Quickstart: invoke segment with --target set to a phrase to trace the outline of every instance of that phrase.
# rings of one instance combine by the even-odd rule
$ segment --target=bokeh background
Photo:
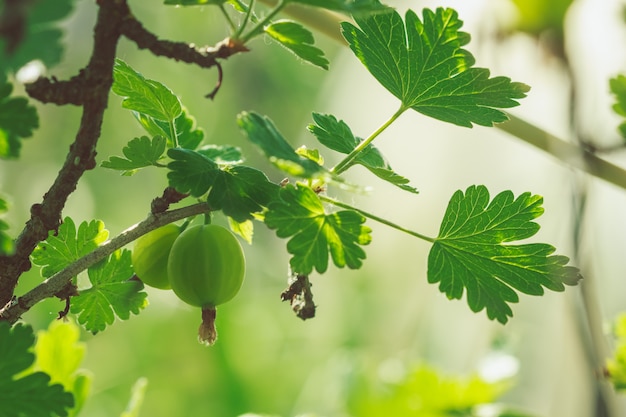
[[[283,242],[261,224],[255,225],[255,245],[245,247],[249,270],[240,296],[218,309],[218,343],[209,349],[195,341],[201,312],[180,302],[171,292],[147,288],[150,304],[144,312],[97,335],[83,334],[89,350],[83,366],[94,374],[93,392],[81,415],[91,417],[119,415],[127,404],[131,387],[140,376],[149,380],[141,416],[229,417],[251,412],[287,417],[307,413],[336,417],[351,416],[347,398],[354,381],[364,377],[384,381],[414,364],[425,363],[452,375],[493,370],[502,377],[515,373],[514,385],[501,400],[540,417],[585,417],[598,415],[596,378],[581,286],[541,297],[522,296],[508,325],[489,322],[484,312],[472,314],[464,301],[450,301],[425,279],[428,244],[371,222],[373,238],[364,267],[357,271],[330,269],[327,274],[311,276],[318,315],[302,323],[278,297],[286,286],[288,256]],[[544,195],[546,212],[539,220],[542,228],[535,239],[551,243],[583,269],[585,284],[597,301],[596,307],[604,324],[626,308],[624,273],[626,191],[563,166],[557,159],[495,128],[459,128],[415,114],[406,114],[376,141],[395,169],[421,191],[412,196],[377,180],[366,171],[354,167],[347,175],[351,181],[373,187],[369,195],[334,194],[351,203],[427,235],[435,236],[450,195],[473,184],[486,184],[493,195],[505,189]],[[445,1],[404,0],[393,3],[399,10],[444,6],[457,9],[473,39],[467,48],[477,57],[477,65],[530,85],[533,90],[513,113],[567,140],[581,139],[600,148],[611,147],[610,160],[626,165],[607,79],[626,70],[624,4],[617,0],[511,1],[507,0]],[[252,52],[232,57],[224,63],[224,83],[214,102],[204,98],[216,81],[216,73],[154,56],[123,40],[117,55],[147,77],[170,86],[205,131],[208,142],[241,146],[249,164],[265,170],[274,182],[283,177],[267,163],[238,130],[234,119],[241,110],[253,110],[269,116],[293,145],[316,145],[305,128],[313,111],[331,113],[347,122],[358,136],[366,137],[395,111],[399,103],[374,80],[347,48],[327,36],[317,35],[317,43],[332,60],[328,73],[299,61],[275,43],[259,38],[252,45]],[[80,116],[78,108],[38,105],[42,129],[24,143],[21,160],[0,163],[0,187],[12,203],[7,219],[13,232],[21,229],[32,204],[39,201],[55,176],[75,135]],[[99,167],[85,175],[63,212],[78,221],[101,219],[113,236],[147,216],[150,202],[166,186],[164,170],[146,169],[129,178]],[[215,8],[171,8],[155,0],[133,0],[130,7],[147,28],[163,38],[211,45],[228,35],[227,27]],[[67,49],[63,63],[47,71],[60,79],[70,77],[88,61],[96,9],[92,1],[81,0],[65,24]],[[98,162],[120,154],[124,144],[144,132],[112,94],[98,150]],[[63,306],[52,299],[40,304],[23,318],[43,330]],[[26,291],[41,280],[36,269],[25,275],[18,290]],[[611,397],[614,410],[625,410],[621,397]],[[516,361],[493,362],[496,352]]]

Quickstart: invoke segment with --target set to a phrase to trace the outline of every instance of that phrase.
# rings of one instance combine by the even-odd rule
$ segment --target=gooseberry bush
[[[268,5],[238,0],[167,0],[157,7],[210,7],[225,19],[230,35],[208,47],[161,39],[134,16],[126,0],[98,0],[91,58],[86,66],[68,80],[42,76],[24,86],[27,98],[13,94],[16,73],[35,60],[52,69],[61,61],[63,48],[57,23],[71,13],[72,1],[43,0],[27,3],[5,0],[0,8],[0,155],[4,160],[19,159],[23,141],[39,128],[38,108],[34,103],[78,106],[83,110],[80,126],[62,167],[41,201],[34,202],[23,230],[11,230],[5,221],[0,226],[0,417],[77,416],[88,395],[91,376],[79,369],[84,350],[76,323],[92,334],[103,332],[116,322],[141,313],[149,303],[144,284],[164,291],[203,311],[199,340],[214,344],[216,307],[233,299],[256,265],[247,265],[240,240],[256,245],[253,229],[265,226],[284,242],[289,256],[287,287],[280,296],[302,320],[315,317],[312,281],[332,268],[360,269],[367,260],[368,245],[375,237],[375,228],[386,227],[429,243],[426,279],[449,299],[465,299],[470,310],[505,326],[522,294],[540,296],[547,290],[559,292],[578,284],[582,273],[549,243],[523,242],[539,232],[543,198],[531,192],[491,191],[482,184],[466,186],[451,195],[436,237],[419,232],[420,224],[400,225],[345,198],[346,193],[362,193],[375,181],[388,182],[413,199],[420,186],[394,170],[374,141],[404,113],[417,112],[442,122],[468,128],[525,123],[508,115],[505,110],[520,105],[531,87],[477,66],[467,47],[471,40],[456,10],[443,7],[402,13],[376,0],[284,0]],[[217,85],[207,88],[206,99],[219,101],[223,85],[237,80],[229,78],[225,62],[267,46],[252,41],[263,36],[283,46],[300,60],[328,71],[330,63],[306,24],[309,11],[336,25],[354,56],[397,101],[384,123],[372,132],[357,132],[338,115],[313,111],[307,129],[315,141],[313,147],[294,147],[271,118],[252,109],[241,109],[235,121],[242,135],[265,156],[274,169],[271,173],[247,163],[246,154],[252,150],[215,141],[201,128],[202,118],[192,114],[165,80],[151,79],[151,67],[125,62],[115,51],[122,38],[153,55],[217,71]],[[466,379],[442,375],[425,365],[408,372],[387,397],[377,397],[365,384],[354,391],[364,399],[351,409],[355,416],[404,415],[485,415],[479,406],[495,402],[507,386],[473,377]],[[162,194],[142,203],[151,214],[115,237],[109,235],[102,220],[64,217],[65,205],[87,171],[105,172],[113,169],[128,177],[144,170],[165,171]],[[122,106],[143,130],[143,135],[129,139],[117,155],[100,155],[96,151],[108,106]],[[52,298],[64,300],[65,308],[47,330],[36,333],[21,317],[41,301]],[[21,276],[32,268],[40,269],[42,281],[28,292],[15,292]],[[137,416],[146,381],[138,380],[126,416]],[[624,76],[613,79],[611,86],[618,98],[615,111],[624,115]],[[605,368],[607,375],[625,375],[622,353]],[[372,174],[355,183],[344,174],[358,164]],[[300,22],[283,17],[283,11],[306,10]],[[0,212],[8,211],[7,197],[0,201]],[[368,100],[367,92],[354,91],[359,100]],[[502,409],[497,415],[521,415]],[[86,286],[77,277],[86,271]],[[284,180],[271,181],[278,171]],[[331,166],[326,161],[338,158],[339,162]],[[212,221],[229,225],[230,231]]]

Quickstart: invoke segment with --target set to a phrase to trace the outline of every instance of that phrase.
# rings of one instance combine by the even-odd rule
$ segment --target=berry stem
[[[202,307],[202,323],[199,328],[198,333],[198,338],[200,343],[205,344],[210,346],[214,344],[217,338],[217,332],[215,326],[216,308],[212,306],[208,307]]]

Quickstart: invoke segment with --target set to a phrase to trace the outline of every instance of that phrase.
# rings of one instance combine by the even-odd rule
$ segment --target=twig
[[[225,59],[239,52],[249,51],[246,47],[236,42],[231,42],[227,39],[219,43],[215,46],[206,46],[199,48],[191,44],[158,39],[157,36],[145,29],[137,19],[130,15],[124,20],[120,29],[122,34],[137,44],[140,49],[147,49],[156,56],[164,56],[179,61],[195,64],[203,68],[210,68],[218,64],[217,58]]]
[[[181,219],[207,212],[211,208],[205,203],[197,203],[197,204],[155,215],[151,214],[143,221],[131,227],[117,236],[47,279],[27,293],[22,296],[12,300],[0,310],[0,320],[5,320],[12,324],[16,322],[22,315],[37,303],[47,298],[53,297],[60,293],[70,283],[72,278],[96,263],[104,259],[117,250],[152,230]]]
[[[85,81],[90,87],[84,92],[81,102],[83,110],[80,126],[63,166],[54,182],[43,198],[42,202],[33,206],[30,219],[16,240],[14,255],[0,257],[0,305],[4,305],[11,300],[20,275],[31,268],[29,257],[38,243],[48,237],[48,231],[56,229],[68,196],[75,190],[78,182],[84,172],[95,167],[96,145],[100,135],[104,112],[107,106],[109,92],[112,82],[112,74],[117,42],[120,36],[119,29],[123,20],[129,12],[125,1],[101,0],[94,32],[94,42],[93,53],[85,70]]]

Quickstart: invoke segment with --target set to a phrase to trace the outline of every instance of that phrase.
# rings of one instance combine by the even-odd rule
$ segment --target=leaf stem
[[[288,0],[280,0],[274,8],[270,10],[268,14],[262,19],[246,34],[242,36],[239,40],[244,44],[254,37],[258,35],[264,31],[264,26],[277,14],[286,6]]]
[[[0,309],[0,321],[5,320],[12,324],[16,322],[21,316],[37,303],[47,298],[53,297],[68,285],[72,278],[108,256],[114,252],[145,234],[155,229],[170,223],[192,216],[208,212],[210,208],[207,203],[199,203],[193,205],[161,213],[157,215],[151,214],[143,221],[129,228],[114,238],[106,242],[91,252],[72,263],[37,286],[22,296],[16,299]]]
[[[389,119],[366,139],[360,143],[341,161],[330,171],[338,175],[339,175],[347,170],[352,165],[354,161],[363,150],[379,135],[388,127],[403,113],[409,108],[402,105]]]
[[[172,136],[173,146],[174,148],[178,148],[178,141],[175,123],[175,120],[170,120],[169,122],[170,132],[171,138]]]
[[[254,6],[255,0],[251,0],[249,6],[248,4],[248,9],[241,24],[239,28],[234,35],[234,39],[239,39],[241,36],[249,20]]]
[[[319,195],[319,198],[323,201],[345,209],[356,211],[365,217],[390,227],[431,243],[435,243],[436,239],[405,228],[399,225],[375,215],[358,208],[352,206],[329,197],[323,195]]]
[[[231,34],[233,34],[237,32],[237,27],[227,12],[223,5],[223,3],[219,3],[218,6],[221,12],[225,18],[231,30]]]

